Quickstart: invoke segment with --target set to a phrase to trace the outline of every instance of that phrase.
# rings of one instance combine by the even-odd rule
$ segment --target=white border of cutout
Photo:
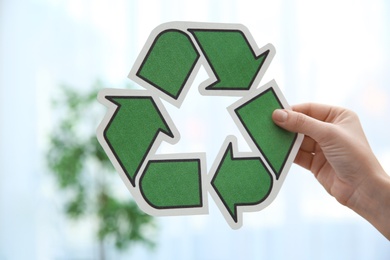
[[[275,50],[272,44],[268,44],[259,49],[248,28],[240,24],[203,23],[192,22],[168,22],[160,25],[152,31],[128,75],[130,79],[147,90],[104,89],[98,93],[98,101],[109,109],[97,130],[97,138],[128,189],[141,209],[148,214],[156,216],[191,215],[208,214],[208,193],[210,193],[229,225],[234,229],[240,228],[243,223],[243,212],[259,211],[265,208],[275,199],[294,160],[303,139],[303,135],[298,134],[278,180],[276,180],[275,174],[261,153],[257,148],[236,115],[234,109],[272,86],[284,108],[291,109],[274,80],[262,86],[258,87],[275,54]],[[241,96],[242,98],[227,108],[229,112],[240,131],[253,152],[239,152],[237,146],[237,139],[233,136],[227,137],[211,167],[210,173],[207,175],[206,158],[206,153],[167,154],[167,155],[156,154],[157,149],[163,141],[174,144],[180,140],[180,135],[171,118],[161,101],[163,99],[176,106],[180,107],[202,65],[210,77],[199,85],[199,91],[201,95],[210,96]],[[104,97],[108,96],[145,96],[152,97],[175,138],[172,138],[160,132],[135,177],[135,188],[131,183],[106,142],[104,136],[104,130],[118,107]],[[249,90],[206,90],[205,88],[216,81],[216,77],[189,29],[235,30],[239,30],[244,34],[256,57],[269,49],[269,54],[253,82]],[[155,209],[144,200],[139,188],[139,182],[148,160],[173,160],[189,159],[200,159],[201,165],[202,207],[194,208],[162,209]],[[156,37],[164,30],[176,29],[184,32],[190,37],[200,56],[188,78],[177,100],[160,91],[136,75]],[[233,220],[225,206],[212,186],[211,181],[229,143],[232,143],[234,158],[247,157],[260,157],[271,173],[273,178],[273,186],[270,194],[264,201],[256,205],[248,206],[238,206],[237,211],[237,223]]]
[[[237,140],[235,136],[228,136],[225,140],[212,166],[208,175],[209,192],[228,223],[234,229],[240,228],[243,224],[243,213],[248,212],[259,211],[270,205],[279,192],[297,153],[304,137],[302,134],[297,134],[295,141],[285,162],[278,179],[276,179],[276,175],[262,154],[258,149],[239,119],[234,110],[242,105],[246,103],[254,97],[259,95],[269,89],[272,88],[282,105],[286,109],[291,109],[275,81],[273,80],[259,88],[253,90],[246,96],[240,99],[228,107],[228,110],[234,121],[238,127],[242,135],[252,151],[253,152],[240,152],[238,149]],[[229,143],[232,143],[232,155],[236,158],[259,157],[267,168],[268,172],[271,173],[273,180],[273,185],[270,193],[265,200],[260,203],[255,205],[241,206],[237,206],[237,223],[233,220],[228,210],[211,184],[211,182],[225,153]]]

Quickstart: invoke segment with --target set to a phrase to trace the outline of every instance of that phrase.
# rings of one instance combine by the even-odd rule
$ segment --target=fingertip
[[[277,109],[273,111],[272,117],[275,123],[282,123],[286,122],[288,118],[288,114],[285,110],[281,109]]]

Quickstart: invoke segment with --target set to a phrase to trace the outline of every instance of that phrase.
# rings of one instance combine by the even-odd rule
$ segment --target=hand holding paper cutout
[[[208,214],[208,192],[212,196],[231,228],[239,228],[242,224],[243,212],[261,210],[271,203],[278,193],[303,139],[303,135],[291,133],[276,126],[270,117],[275,109],[289,107],[274,79],[260,87],[261,80],[275,53],[274,47],[270,43],[259,49],[247,28],[238,24],[214,24],[204,23],[174,22],[161,25],[152,32],[129,74],[129,78],[138,83],[145,90],[105,89],[99,92],[98,100],[107,107],[108,111],[97,131],[98,139],[111,161],[142,210],[154,216]],[[199,152],[172,154],[161,154],[156,152],[163,141],[174,145],[180,140],[180,135],[163,104],[162,99],[180,109],[191,87],[197,87],[202,96],[235,96],[241,98],[227,108],[234,122],[250,148],[248,152],[239,152],[236,136],[227,136],[211,168],[207,173],[206,153]],[[192,86],[194,79],[201,67],[205,69],[209,78],[196,86]]]
[[[311,171],[328,192],[342,204],[350,208],[366,219],[390,240],[390,178],[381,166],[371,149],[357,116],[354,112],[343,108],[317,104],[302,104],[293,107],[293,111],[281,110],[275,110],[273,114],[274,122],[285,130],[306,134],[295,160],[297,164]]]

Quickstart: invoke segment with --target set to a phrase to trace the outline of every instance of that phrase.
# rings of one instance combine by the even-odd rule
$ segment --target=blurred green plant
[[[152,217],[141,212],[129,193],[125,195],[118,193],[118,184],[124,186],[118,174],[113,174],[114,168],[98,142],[95,133],[97,127],[104,115],[104,107],[97,102],[97,94],[103,87],[102,82],[96,82],[86,94],[67,86],[61,86],[58,98],[53,101],[53,108],[56,121],[50,135],[50,144],[47,155],[47,162],[48,166],[65,197],[65,212],[68,217],[74,220],[89,218],[97,221],[97,237],[100,247],[100,258],[104,259],[106,240],[113,240],[118,250],[123,250],[136,243],[144,244],[150,247],[156,246],[152,235],[158,230]]]

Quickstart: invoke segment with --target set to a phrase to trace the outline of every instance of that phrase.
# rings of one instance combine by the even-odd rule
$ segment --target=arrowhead
[[[258,56],[256,56],[246,37],[242,31],[236,30],[213,30],[191,29],[189,30],[194,36],[206,58],[210,66],[217,78],[216,82],[206,88],[210,90],[246,90],[250,89],[270,51],[269,49]]]
[[[135,178],[138,171],[157,137],[160,131],[173,138],[173,135],[155,103],[151,97],[137,96],[132,97],[120,96],[107,96],[105,98],[118,106],[114,114],[107,125],[104,131],[104,137],[106,141],[123,170],[126,174],[133,186],[135,186]]]
[[[272,176],[259,158],[233,158],[232,143],[230,143],[221,161],[211,182],[211,184],[220,198],[229,213],[235,222],[238,223],[238,217],[237,210],[238,206],[251,205],[258,205],[267,198],[271,191],[273,180]]]

